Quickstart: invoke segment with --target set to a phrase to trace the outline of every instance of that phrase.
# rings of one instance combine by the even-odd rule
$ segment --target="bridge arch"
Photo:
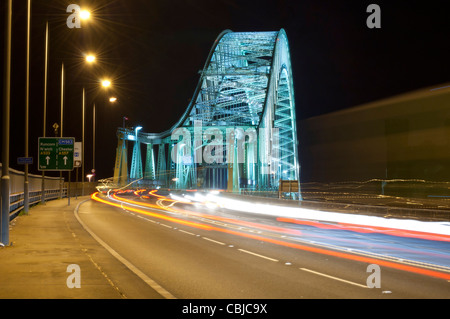
[[[118,142],[114,179],[119,183],[126,183],[130,178],[137,179],[141,178],[146,182],[158,186],[185,189],[190,188],[202,188],[225,189],[232,191],[266,191],[277,190],[279,179],[299,180],[300,168],[298,161],[298,152],[293,81],[288,42],[286,32],[282,29],[274,32],[233,32],[225,29],[215,40],[204,66],[192,99],[184,113],[169,130],[158,133],[135,132],[129,129],[119,128],[117,132]],[[134,143],[130,175],[126,163],[128,143]],[[142,159],[138,153],[141,144],[148,144],[144,164],[135,162]],[[180,138],[180,128],[184,132]]]

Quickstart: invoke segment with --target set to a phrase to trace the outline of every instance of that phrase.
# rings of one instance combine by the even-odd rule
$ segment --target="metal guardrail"
[[[9,168],[10,182],[10,207],[9,211],[10,215],[10,220],[14,219],[20,212],[23,208],[24,204],[24,172]],[[53,177],[45,176],[45,200],[49,200],[59,198],[60,196],[65,197],[67,196],[67,187],[62,187],[62,194],[60,194],[60,187],[61,179],[58,177]],[[29,205],[36,204],[41,201],[42,187],[42,175],[28,174],[29,190]],[[2,165],[0,162],[0,169]]]
[[[24,192],[19,193],[15,193],[10,195],[10,221],[17,217],[19,213],[23,210],[24,206]],[[29,192],[29,206],[36,204],[40,202],[42,198],[41,199],[42,190],[37,191]],[[55,189],[51,189],[45,190],[45,201],[60,198],[60,189],[59,188]],[[62,188],[62,197],[67,197],[67,188]]]

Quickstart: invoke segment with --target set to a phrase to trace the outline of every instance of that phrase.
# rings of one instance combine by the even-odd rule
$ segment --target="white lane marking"
[[[177,230],[184,233],[194,236],[197,234],[195,234],[190,232],[180,229]]]
[[[448,272],[450,271],[450,267],[439,265],[431,264],[423,262],[411,260],[404,259],[393,256],[385,255],[363,251],[358,249],[353,249],[351,253],[353,254],[365,256],[405,264],[434,270]],[[287,239],[293,241],[303,243],[311,244],[319,247],[323,247],[329,249],[347,252],[348,248],[337,246],[330,244],[316,242],[293,237],[287,237]]]
[[[160,224],[160,225],[165,227],[173,229],[172,228],[174,227],[161,223]]]
[[[101,239],[82,221],[78,215],[78,210],[80,205],[90,200],[91,199],[87,199],[87,200],[80,202],[76,207],[74,211],[75,216],[84,229],[100,244],[117,259],[140,278],[148,285],[157,292],[163,297],[167,299],[177,299],[173,295],[144,273],[135,266],[133,264],[123,257]]]
[[[272,261],[277,262],[279,261],[276,259],[275,259],[262,255],[249,251],[242,249],[238,249],[239,251],[249,254],[262,258]]]
[[[217,244],[224,245],[225,245],[225,243],[211,239],[206,237],[201,237],[204,239]]]
[[[322,273],[318,272],[305,268],[299,268],[299,269],[318,275],[332,279],[350,284],[360,287],[365,288],[369,288],[365,285],[362,285],[351,281],[345,280],[341,278],[336,277]]]

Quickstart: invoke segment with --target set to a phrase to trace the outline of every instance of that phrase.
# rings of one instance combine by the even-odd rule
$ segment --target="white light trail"
[[[206,195],[207,201],[214,202],[219,206],[227,209],[249,213],[262,214],[279,217],[284,217],[320,221],[352,224],[364,226],[383,227],[395,229],[414,231],[446,235],[450,236],[450,222],[432,222],[406,219],[386,218],[374,216],[363,215],[321,211],[297,207],[287,207],[275,205],[232,199],[210,194]]]

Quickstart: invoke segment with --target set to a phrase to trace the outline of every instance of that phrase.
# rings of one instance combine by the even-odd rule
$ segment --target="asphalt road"
[[[80,205],[76,215],[84,227],[117,258],[130,268],[158,294],[163,298],[254,299],[351,298],[450,298],[450,241],[407,237],[339,228],[335,224],[308,222],[302,224],[279,220],[272,216],[245,213],[217,207],[212,203],[182,203],[161,194],[144,192],[117,194],[115,198],[99,197],[103,202],[91,200]]]

